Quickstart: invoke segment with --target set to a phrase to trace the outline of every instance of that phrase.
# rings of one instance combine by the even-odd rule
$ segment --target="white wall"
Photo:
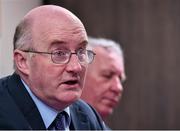
[[[0,18],[1,22],[0,42],[0,77],[5,76],[9,74],[12,74],[14,70],[13,69],[13,55],[12,53],[13,49],[13,45],[12,40],[13,42],[13,36],[15,29],[16,26],[19,22],[22,17],[31,9],[39,5],[41,5],[41,0],[0,0],[0,14],[1,12]]]

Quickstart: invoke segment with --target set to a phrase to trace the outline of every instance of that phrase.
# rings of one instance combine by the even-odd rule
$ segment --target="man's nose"
[[[114,92],[119,94],[119,93],[123,91],[123,87],[121,82],[118,76],[114,78],[113,77],[112,83],[111,90],[114,91]]]
[[[68,63],[67,64],[67,69],[66,67],[67,71],[74,72],[78,73],[79,72],[82,70],[82,65],[80,63],[78,58],[76,54],[73,54],[70,59]]]

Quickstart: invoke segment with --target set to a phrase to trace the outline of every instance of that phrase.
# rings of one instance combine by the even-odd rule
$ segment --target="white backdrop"
[[[0,14],[1,12],[0,18],[1,22],[0,42],[0,77],[8,75],[13,73],[13,59],[12,55],[13,45],[12,40],[13,42],[13,36],[15,29],[16,26],[19,22],[22,17],[31,9],[39,5],[41,5],[41,0],[0,0]]]

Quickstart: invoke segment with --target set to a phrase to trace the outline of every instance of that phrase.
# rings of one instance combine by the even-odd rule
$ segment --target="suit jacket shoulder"
[[[5,77],[1,79],[0,80],[0,129],[9,129],[7,130],[14,129],[22,130],[27,129],[45,129],[45,127],[43,121],[39,112],[35,104],[29,95],[21,81],[19,76],[17,74],[13,74],[12,76]]]
[[[75,130],[101,130],[105,129],[105,125],[103,121],[96,111],[89,105],[82,100],[78,100],[78,101],[71,105],[70,108],[72,120]]]
[[[41,116],[35,104],[22,83],[20,77],[16,74],[12,74],[14,75],[10,76],[0,79],[0,130],[10,129],[23,130],[30,130],[34,129],[39,130],[44,130],[46,129]],[[70,108],[71,120],[71,124],[70,129],[81,130],[102,130],[106,128],[104,128],[104,124],[103,122],[95,110],[90,106],[83,101],[82,100],[78,100],[78,101],[71,105]]]

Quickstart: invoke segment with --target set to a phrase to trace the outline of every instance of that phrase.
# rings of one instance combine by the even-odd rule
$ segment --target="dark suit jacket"
[[[28,129],[32,130],[37,129],[42,129],[42,130],[46,129],[41,116],[35,104],[25,88],[20,79],[19,75],[18,75],[14,73],[12,76],[10,76],[0,79],[0,129]],[[71,120],[70,129],[77,130],[101,130],[105,129],[104,125],[101,119],[94,109],[87,104],[81,100],[78,100],[78,101],[71,105],[70,106]]]

